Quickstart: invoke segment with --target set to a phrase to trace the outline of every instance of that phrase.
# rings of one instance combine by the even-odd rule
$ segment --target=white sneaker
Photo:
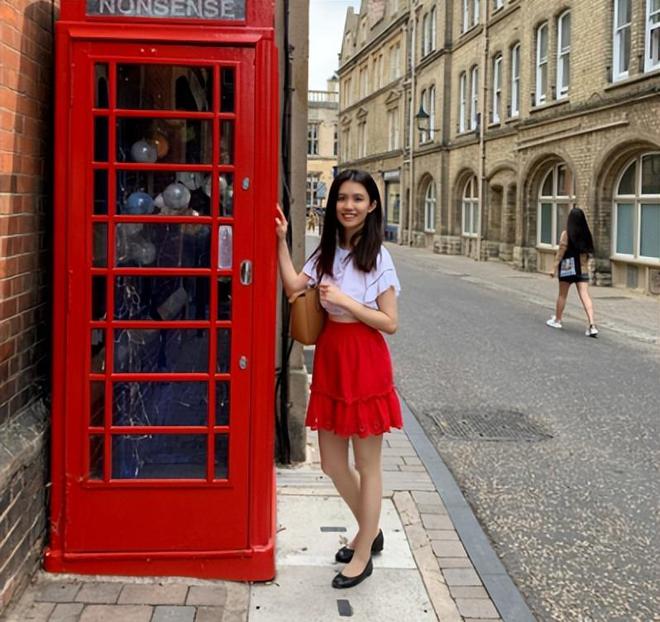
[[[599,332],[595,325],[590,325],[588,329],[585,332],[585,336],[596,338],[597,338]]]
[[[560,329],[562,328],[562,324],[561,321],[557,321],[555,316],[553,315],[550,319],[546,321],[546,325],[547,325],[553,328]]]

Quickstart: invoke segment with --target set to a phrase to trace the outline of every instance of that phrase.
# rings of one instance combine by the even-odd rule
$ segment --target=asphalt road
[[[585,338],[581,324],[558,331],[545,327],[548,310],[519,298],[440,273],[433,261],[397,249],[394,254],[403,289],[400,301],[400,330],[389,341],[393,354],[398,388],[451,470],[505,566],[539,620],[650,622],[660,614],[658,501],[660,497],[659,474],[660,359],[657,348],[604,332],[598,340]]]

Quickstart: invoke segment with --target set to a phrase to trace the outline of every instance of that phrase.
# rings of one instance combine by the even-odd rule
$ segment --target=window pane
[[[125,109],[176,110],[200,112],[213,110],[213,72],[211,68],[148,64],[118,64],[117,69],[117,107]]]
[[[218,329],[217,334],[217,371],[220,373],[229,373],[231,365],[231,334],[229,329]]]
[[[221,112],[234,112],[235,106],[234,102],[235,92],[235,73],[233,68],[221,68]]]
[[[105,383],[101,381],[102,382],[90,382],[90,418],[89,425],[93,427],[104,427],[105,397]]]
[[[218,253],[218,268],[223,269],[231,269],[233,261],[233,229],[231,225],[220,225],[218,233],[218,242],[219,246]]]
[[[103,373],[105,370],[105,329],[93,329],[91,332],[91,351],[90,356],[91,360],[90,369],[92,373]]]
[[[628,254],[632,255],[634,252],[634,205],[618,203],[616,207],[617,211],[616,251],[616,253],[623,254]]]
[[[219,212],[221,217],[231,217],[233,214],[233,195],[234,191],[233,182],[233,174],[229,173],[223,173],[219,175]]]
[[[108,64],[97,64],[95,66],[95,78],[96,82],[95,95],[95,107],[101,109],[107,109],[109,101],[108,92]]]
[[[228,450],[229,448],[228,435],[216,435],[215,440],[214,475],[215,479],[227,479],[228,475]]]
[[[222,277],[218,279],[218,320],[231,320],[232,285],[232,281],[231,277]]]
[[[104,436],[90,436],[89,441],[90,445],[89,450],[90,465],[89,472],[89,479],[99,480],[103,478],[104,450]]]
[[[97,116],[94,120],[94,160],[97,162],[108,162],[108,130],[109,126],[107,117]]]
[[[135,171],[119,170],[115,173],[117,177],[116,192],[117,201],[116,210],[117,214],[126,215],[197,215],[210,216],[210,185],[211,175],[206,173],[191,171]]]
[[[106,278],[103,276],[93,276],[92,279],[91,305],[92,313],[92,320],[99,321],[104,320],[106,315]]]
[[[660,258],[660,205],[641,205],[641,235],[640,254],[645,257]]]
[[[570,34],[571,21],[571,17],[570,12],[564,16],[562,20],[561,33],[561,49],[563,50],[570,46],[571,41]]]
[[[541,194],[542,196],[546,196],[548,197],[553,196],[553,179],[554,173],[551,171],[547,176],[544,182]]]
[[[230,401],[230,384],[227,382],[216,382],[216,425],[229,425]]]
[[[552,244],[552,204],[548,203],[541,203],[541,235],[540,242],[546,244]]]
[[[560,85],[562,89],[568,89],[570,82],[570,58],[568,54],[564,54],[560,60],[562,69],[561,78],[562,76],[561,85]]]
[[[114,333],[114,372],[119,373],[189,373],[208,372],[208,331],[204,329],[116,329]]]
[[[92,263],[93,267],[107,267],[107,231],[108,227],[106,223],[93,223],[93,254]]]
[[[94,171],[94,196],[93,213],[103,215],[107,214],[108,173],[108,171],[103,169]]]
[[[574,184],[571,170],[566,165],[562,165],[558,167],[557,174],[558,174],[557,193],[558,196],[572,196],[574,191]],[[545,193],[545,187],[544,189],[544,195]]]
[[[557,207],[556,234],[555,243],[558,244],[560,237],[562,231],[566,229],[567,221],[568,214],[571,206],[567,204],[559,204]]]
[[[617,194],[620,195],[632,195],[636,194],[636,169],[637,163],[635,160],[628,168],[625,172],[620,181]]]
[[[205,225],[162,223],[145,223],[120,223],[116,227],[116,265],[120,267],[177,267],[206,268],[210,267],[210,227]]]
[[[127,276],[115,278],[115,320],[206,320],[209,316],[210,295],[208,279],[203,277],[179,277]]]
[[[660,154],[655,154],[651,155],[645,156],[642,159],[642,194],[660,194]]]
[[[208,422],[208,395],[206,382],[118,382],[113,385],[113,426],[205,426]]]
[[[226,120],[221,122],[220,133],[220,164],[232,164],[234,161],[234,121]],[[318,141],[316,141],[317,149],[314,153],[318,153]]]
[[[212,160],[212,128],[211,121],[195,119],[167,119],[121,118],[117,120],[117,161],[124,162],[152,163],[154,162],[196,164],[210,164]]]
[[[618,69],[620,73],[628,71],[630,66],[630,27],[628,26],[620,31],[619,36],[619,65]]]
[[[631,0],[617,0],[617,26],[620,26],[626,24],[630,21],[631,7]]]
[[[207,445],[207,435],[153,435],[143,436],[117,435],[112,438],[112,477],[118,479],[150,478],[154,479],[171,478],[175,479],[192,478],[202,479],[206,477]]]

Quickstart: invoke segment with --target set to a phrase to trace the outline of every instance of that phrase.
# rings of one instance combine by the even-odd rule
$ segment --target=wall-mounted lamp
[[[427,134],[433,132],[440,132],[441,128],[429,128],[430,120],[430,116],[425,110],[423,104],[420,104],[419,110],[415,117],[417,123],[417,127],[419,131]]]

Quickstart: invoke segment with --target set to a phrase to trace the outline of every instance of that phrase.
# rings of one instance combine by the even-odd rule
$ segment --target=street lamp
[[[440,132],[441,128],[429,128],[430,119],[430,115],[426,112],[424,108],[423,103],[421,103],[418,113],[414,116],[417,122],[417,127],[419,131],[425,134],[428,134],[432,132]]]

